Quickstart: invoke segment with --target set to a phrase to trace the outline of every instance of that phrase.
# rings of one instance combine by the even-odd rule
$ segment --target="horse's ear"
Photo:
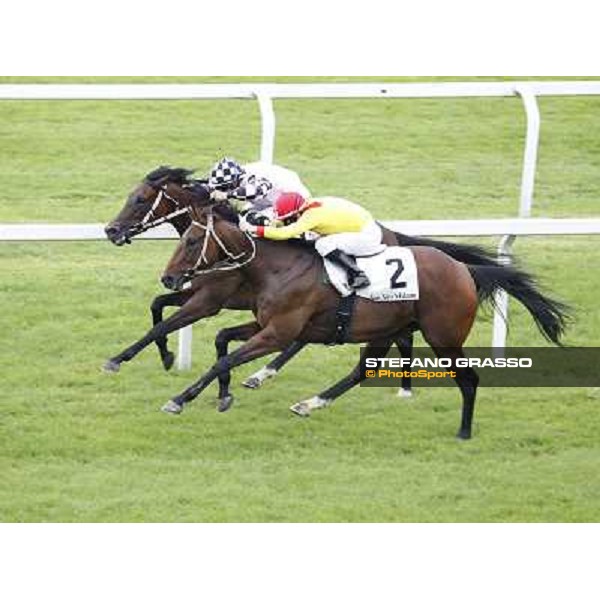
[[[191,200],[192,204],[198,207],[204,207],[210,205],[212,202],[209,189],[206,184],[205,184],[200,181],[195,181],[187,188],[191,195]]]
[[[167,177],[172,168],[166,165],[160,165],[152,171],[146,175],[144,179],[148,182],[154,184],[158,181]]]

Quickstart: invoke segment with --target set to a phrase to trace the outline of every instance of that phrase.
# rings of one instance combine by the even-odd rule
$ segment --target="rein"
[[[192,220],[191,226],[195,226],[200,228],[206,232],[203,243],[202,249],[199,257],[195,265],[184,274],[188,277],[192,278],[198,275],[205,274],[217,271],[226,271],[238,269],[250,263],[256,257],[256,242],[247,232],[243,232],[245,236],[250,242],[252,249],[249,256],[245,259],[240,261],[245,255],[245,251],[236,255],[229,251],[225,244],[218,235],[214,228],[214,217],[211,211],[208,213],[206,225],[196,220]],[[215,263],[212,267],[208,266],[209,262],[206,255],[209,241],[212,238],[227,257],[227,259]],[[203,264],[207,265],[204,269]]]

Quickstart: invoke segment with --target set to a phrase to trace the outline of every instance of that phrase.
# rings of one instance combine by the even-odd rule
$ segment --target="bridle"
[[[180,202],[174,197],[168,194],[166,190],[168,183],[166,183],[161,186],[156,186],[148,184],[158,193],[150,209],[140,222],[130,227],[129,234],[138,235],[148,230],[170,221],[175,218],[183,214],[189,213],[189,206],[181,206]],[[155,211],[164,199],[170,201],[174,206],[174,210],[162,217],[156,217]]]
[[[214,216],[211,210],[207,216],[207,221],[206,225],[192,218],[191,226],[195,226],[205,231],[204,241],[200,255],[194,266],[185,272],[185,276],[190,279],[196,276],[217,271],[226,271],[239,269],[248,264],[255,258],[257,249],[255,240],[247,232],[243,232],[245,236],[250,242],[252,249],[247,257],[241,260],[248,253],[233,254],[227,247],[215,230],[214,225]],[[212,238],[227,258],[217,262],[210,267],[207,256],[208,244],[211,238]]]

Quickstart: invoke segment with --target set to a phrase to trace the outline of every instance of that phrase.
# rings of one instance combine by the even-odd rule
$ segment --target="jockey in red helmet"
[[[319,236],[314,247],[324,258],[342,266],[348,271],[349,285],[355,289],[366,287],[370,283],[366,275],[358,266],[353,257],[375,254],[383,249],[381,229],[367,210],[357,204],[341,198],[329,197],[307,200],[297,193],[284,193],[276,200],[274,209],[276,218],[285,224],[281,227],[255,226],[242,223],[241,228],[260,237],[275,240],[285,240],[297,237],[311,231]]]

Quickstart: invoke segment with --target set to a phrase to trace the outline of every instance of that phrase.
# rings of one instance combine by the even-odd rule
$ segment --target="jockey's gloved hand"
[[[248,211],[244,216],[245,220],[252,225],[260,225],[265,226],[269,225],[270,221],[268,217],[257,212],[253,211]]]
[[[228,192],[223,191],[219,190],[213,190],[210,195],[211,200],[218,201],[226,201],[229,197],[229,196]]]
[[[257,233],[258,226],[247,222],[245,218],[240,218],[239,224],[239,228],[243,231],[251,234],[254,235]]]

